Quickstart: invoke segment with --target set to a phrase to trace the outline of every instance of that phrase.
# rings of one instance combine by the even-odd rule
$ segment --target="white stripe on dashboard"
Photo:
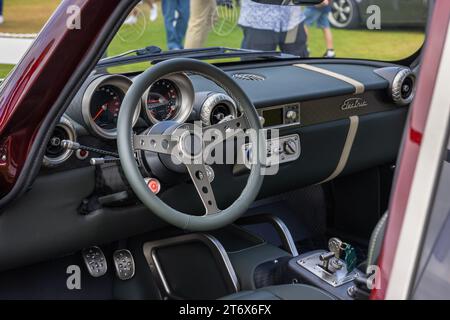
[[[347,136],[346,140],[340,159],[336,168],[334,172],[326,179],[319,184],[321,184],[332,180],[339,176],[345,168],[347,164],[353,145],[358,130],[359,124],[359,116],[353,116],[348,119],[350,119],[350,125]]]
[[[356,80],[341,74],[328,70],[314,66],[306,64],[296,64],[293,66],[297,67],[312,71],[326,75],[345,82],[353,86],[354,86],[355,90],[354,94],[361,94],[365,92],[365,88],[364,84]]]

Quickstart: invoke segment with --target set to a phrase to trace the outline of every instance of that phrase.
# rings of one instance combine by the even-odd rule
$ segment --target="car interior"
[[[0,222],[0,299],[146,299],[166,300],[219,299],[242,300],[333,299],[344,300],[367,299],[371,293],[365,286],[381,249],[391,189],[409,107],[414,97],[418,64],[411,66],[411,60],[395,63],[364,60],[332,59],[263,58],[213,64],[186,58],[182,49],[176,58],[155,57],[154,66],[142,72],[110,73],[111,59],[102,60],[83,83],[51,135],[38,176],[25,194],[1,210]],[[168,149],[179,148],[187,158],[195,152],[183,144],[193,146],[195,135],[182,136],[176,146],[167,145],[167,135],[182,126],[192,129],[195,122],[202,129],[214,128],[225,134],[229,128],[264,129],[265,137],[255,140],[264,151],[267,162],[263,164],[230,164],[192,165],[176,164],[168,155]],[[247,141],[234,149],[234,157],[249,160],[254,144]],[[70,290],[71,265],[81,268],[81,290]],[[278,168],[276,174],[260,175],[259,169],[274,166]]]

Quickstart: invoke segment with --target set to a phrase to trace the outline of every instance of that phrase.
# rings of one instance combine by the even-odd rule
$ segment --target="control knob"
[[[292,110],[291,110],[286,113],[286,118],[292,121],[296,121],[298,116],[297,112]]]
[[[290,155],[296,154],[298,150],[297,143],[292,139],[288,139],[290,140],[286,140],[283,145],[283,149],[285,153],[285,154]]]

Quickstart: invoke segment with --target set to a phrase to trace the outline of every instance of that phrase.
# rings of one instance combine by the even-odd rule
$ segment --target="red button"
[[[154,194],[158,194],[159,193],[161,189],[161,185],[159,181],[157,179],[153,178],[152,178],[147,181],[147,184],[149,188]]]

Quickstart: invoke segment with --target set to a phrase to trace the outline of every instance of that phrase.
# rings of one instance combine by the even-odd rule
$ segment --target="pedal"
[[[122,280],[127,280],[132,279],[135,273],[135,266],[134,259],[130,251],[125,249],[120,249],[122,250],[116,250],[113,255],[113,258],[117,276]]]
[[[96,246],[95,246],[82,250],[83,259],[90,275],[94,277],[100,277],[106,274],[107,270],[107,262],[104,254],[102,250]]]

